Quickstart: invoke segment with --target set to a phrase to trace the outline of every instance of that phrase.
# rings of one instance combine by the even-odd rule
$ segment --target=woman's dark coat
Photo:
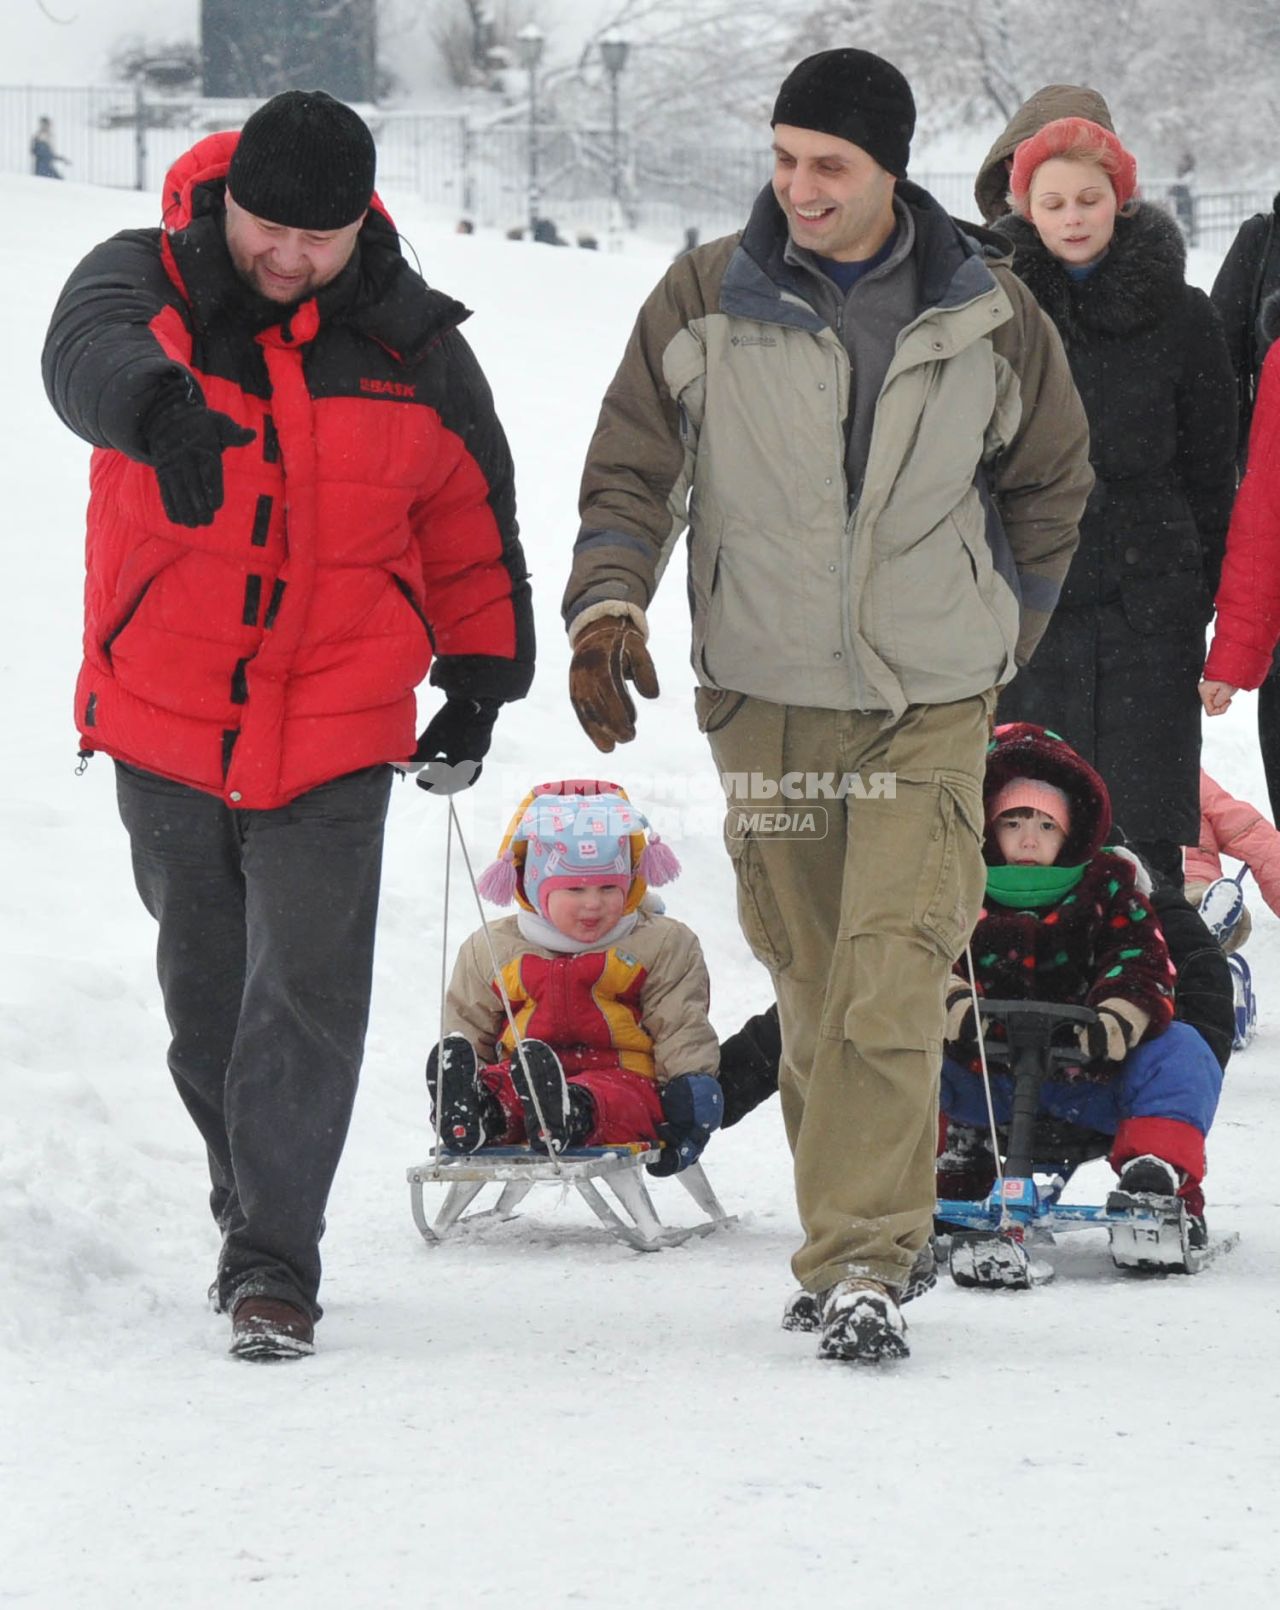
[[[1058,329],[1089,421],[1096,484],[1081,524],[1080,543],[1054,615],[1033,660],[1000,697],[999,719],[1037,722],[1058,732],[1105,777],[1117,816],[1133,841],[1198,842],[1200,709],[1197,687],[1235,483],[1235,380],[1220,325],[1205,293],[1184,283],[1185,247],[1173,219],[1148,203],[1130,217],[1118,217],[1112,246],[1090,277],[1073,281],[1027,220],[1008,216],[993,226],[1014,245],[1014,267]]]
[[[1238,384],[1238,457],[1243,468],[1261,363],[1280,323],[1280,193],[1276,195],[1271,212],[1256,214],[1243,223],[1226,255],[1209,295],[1220,317]]]

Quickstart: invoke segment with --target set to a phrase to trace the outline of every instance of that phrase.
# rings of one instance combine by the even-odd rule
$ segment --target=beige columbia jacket
[[[953,702],[1007,682],[1030,655],[1049,617],[1077,540],[1077,524],[1092,482],[1085,418],[1056,332],[1018,280],[918,187],[900,182],[898,195],[913,211],[920,310],[901,332],[877,402],[864,483],[851,509],[843,466],[851,364],[843,341],[798,291],[796,271],[783,260],[787,226],[769,188],[761,194],[746,230],[679,258],[646,301],[602,410],[583,478],[580,534],[563,608],[571,633],[579,615],[646,609],[680,533],[688,526],[694,669],[701,683],[779,703],[900,714],[909,704]]]

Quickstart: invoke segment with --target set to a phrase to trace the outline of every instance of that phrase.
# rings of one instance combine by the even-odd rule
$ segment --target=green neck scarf
[[[992,866],[987,869],[986,893],[989,899],[999,904],[1020,909],[1037,909],[1054,905],[1080,882],[1086,870],[1085,866],[1055,866]]]

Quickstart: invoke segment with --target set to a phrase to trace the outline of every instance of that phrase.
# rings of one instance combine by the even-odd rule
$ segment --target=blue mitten
[[[725,1107],[720,1082],[712,1075],[696,1073],[673,1077],[661,1090],[664,1121],[658,1132],[664,1146],[656,1161],[646,1166],[649,1173],[659,1177],[680,1172],[698,1159],[712,1134],[721,1124]]]

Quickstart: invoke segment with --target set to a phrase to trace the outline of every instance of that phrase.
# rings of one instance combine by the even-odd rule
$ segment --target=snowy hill
[[[535,1195],[525,1222],[429,1252],[410,1221],[404,1172],[428,1147],[422,1064],[439,1012],[444,807],[407,784],[393,796],[371,1032],[357,1116],[330,1208],[320,1352],[297,1366],[255,1370],[226,1358],[227,1324],[204,1307],[217,1250],[200,1150],[163,1067],[167,1033],[152,969],[153,927],[135,897],[106,758],[77,778],[70,701],[78,654],[86,449],[57,424],[39,388],[38,349],[57,288],[84,249],[116,229],[152,221],[154,198],[0,177],[0,337],[5,355],[0,486],[8,555],[0,655],[4,691],[0,999],[0,1495],[5,1537],[0,1604],[55,1610],[529,1606],[969,1607],[1024,1594],[1040,1610],[1207,1610],[1264,1603],[1275,1586],[1278,1296],[1275,1049],[1280,1038],[1280,928],[1258,900],[1249,954],[1260,982],[1261,1032],[1231,1067],[1210,1153],[1209,1221],[1241,1232],[1240,1248],[1195,1280],[1124,1281],[1091,1237],[1059,1251],[1057,1283],[1029,1294],[986,1296],[943,1286],[909,1310],[913,1359],[879,1374],[817,1363],[811,1339],[778,1330],[797,1233],[787,1153],[776,1101],[712,1144],[708,1170],[738,1229],[652,1257],[605,1243],[581,1206]],[[652,612],[662,700],[641,710],[640,739],[606,765],[568,711],[557,607],[576,524],[576,481],[601,394],[662,258],[550,250],[444,233],[395,194],[387,198],[432,280],[478,310],[468,326],[511,436],[542,639],[534,695],[504,716],[482,783],[461,804],[471,855],[483,865],[524,789],[546,775],[615,774],[657,819],[685,863],[669,906],[703,935],[722,1032],[768,1001],[768,982],[739,938],[711,762],[693,723],[684,588],[673,575]],[[1207,731],[1208,766],[1232,789],[1264,804],[1250,700]],[[476,920],[458,881],[450,948]],[[1095,1196],[1108,1174],[1092,1164],[1076,1191]]]

